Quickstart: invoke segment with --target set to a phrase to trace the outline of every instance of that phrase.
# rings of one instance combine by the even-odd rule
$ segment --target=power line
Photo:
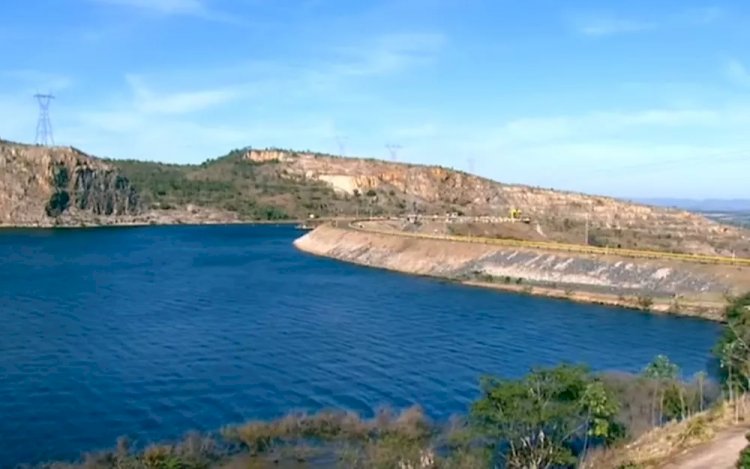
[[[55,144],[49,112],[50,103],[55,97],[50,94],[40,94],[38,93],[33,96],[37,100],[39,107],[39,116],[37,122],[35,144],[40,145],[47,146]]]

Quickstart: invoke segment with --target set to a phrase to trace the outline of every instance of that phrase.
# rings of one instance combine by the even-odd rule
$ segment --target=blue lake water
[[[83,452],[113,446],[117,436],[128,435],[141,442],[182,436],[188,430],[212,430],[233,422],[278,416],[290,410],[341,407],[368,413],[385,404],[398,408],[420,403],[436,419],[464,411],[477,394],[477,380],[484,373],[518,377],[534,365],[550,365],[565,361],[586,363],[597,369],[638,371],[657,354],[666,353],[689,374],[705,369],[720,326],[706,322],[501,293],[359,267],[302,254],[290,244],[301,233],[290,227],[254,226],[214,226],[32,231],[0,231],[0,467],[78,456]]]

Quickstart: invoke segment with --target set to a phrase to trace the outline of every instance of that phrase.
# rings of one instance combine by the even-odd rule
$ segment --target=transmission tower
[[[402,147],[401,145],[395,144],[387,144],[385,145],[390,154],[392,161],[397,161],[397,153]]]
[[[473,157],[469,157],[466,161],[468,169],[468,172],[471,174],[475,174],[475,160]]]
[[[39,115],[36,130],[36,135],[35,144],[40,145],[47,146],[55,144],[49,112],[50,103],[55,97],[50,94],[40,94],[38,93],[33,96],[38,101],[39,107]]]
[[[346,145],[347,137],[345,136],[336,136],[336,140],[338,147],[339,152],[339,156],[345,156],[346,150]]]

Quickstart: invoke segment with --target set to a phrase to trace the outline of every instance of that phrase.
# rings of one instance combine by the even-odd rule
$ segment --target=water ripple
[[[79,456],[81,452],[111,446],[119,435],[127,434],[141,442],[178,437],[190,429],[210,430],[249,419],[276,417],[288,411],[343,407],[371,415],[381,406],[405,407],[420,402],[432,416],[441,419],[465,410],[477,393],[478,378],[486,373],[517,377],[533,366],[567,361],[587,363],[596,368],[637,371],[657,353],[667,353],[689,373],[704,369],[719,327],[702,321],[671,318],[481,290],[343,264],[298,253],[290,244],[299,233],[290,227],[172,227],[78,231],[12,231],[0,233],[0,425],[0,466]]]

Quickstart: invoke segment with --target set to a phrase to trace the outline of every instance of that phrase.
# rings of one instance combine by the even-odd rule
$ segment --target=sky
[[[386,144],[398,144],[398,161],[435,164],[469,171],[501,181],[625,197],[750,198],[750,2],[743,0],[708,1],[474,0],[2,0],[0,22],[0,139],[34,142],[38,109],[32,94],[54,93],[51,116],[56,144],[71,145],[98,156],[195,163],[244,147],[279,147],[391,159]]]

